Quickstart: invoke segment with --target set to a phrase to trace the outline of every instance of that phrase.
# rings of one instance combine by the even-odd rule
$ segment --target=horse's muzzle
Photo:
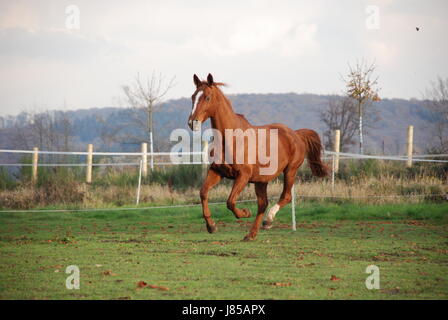
[[[188,124],[191,130],[194,131],[200,131],[201,129],[201,121],[197,120],[191,120],[191,118],[188,122]]]

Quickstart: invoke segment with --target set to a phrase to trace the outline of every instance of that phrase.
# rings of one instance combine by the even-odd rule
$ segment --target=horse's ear
[[[195,73],[193,77],[194,83],[196,86],[196,87],[200,87],[198,86],[202,83],[201,82],[197,75]]]
[[[214,82],[213,77],[209,72],[207,79],[208,85],[211,86],[212,86]]]

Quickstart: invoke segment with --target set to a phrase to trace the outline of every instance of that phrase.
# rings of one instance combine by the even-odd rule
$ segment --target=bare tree
[[[363,154],[363,116],[364,108],[369,105],[368,102],[376,101],[380,100],[378,93],[379,89],[377,88],[378,82],[378,77],[374,77],[373,74],[376,68],[374,61],[370,65],[363,60],[360,63],[359,60],[353,68],[349,63],[349,73],[343,80],[346,85],[346,95],[357,102],[359,122],[358,128],[359,136],[359,150],[360,154]]]
[[[60,115],[58,122],[60,127],[60,131],[63,139],[63,151],[69,151],[70,146],[72,137],[73,135],[73,125],[71,121],[67,112],[61,112]]]
[[[448,152],[448,78],[444,79],[439,76],[436,81],[431,82],[431,87],[426,90],[426,100],[424,105],[428,110],[430,114],[430,120],[434,125],[432,128],[432,134],[437,138],[437,143],[432,151],[443,153]]]
[[[353,100],[347,97],[331,97],[329,99],[327,108],[320,111],[320,118],[326,126],[324,133],[325,147],[332,150],[334,149],[334,130],[341,130],[340,142],[341,150],[346,152],[349,145],[355,145],[354,136],[357,130],[356,106]]]
[[[122,142],[123,138],[121,135],[122,131],[126,129],[127,124],[114,124],[113,126],[108,124],[107,120],[102,117],[98,116],[96,118],[97,123],[101,125],[100,126],[99,132],[102,143],[110,149],[113,144]]]
[[[156,74],[154,70],[151,77],[143,78],[138,73],[136,76],[133,83],[129,86],[123,86],[126,102],[130,108],[130,113],[134,125],[145,131],[148,134],[144,141],[149,141],[150,148],[150,152],[154,152],[153,131],[153,114],[160,106],[163,99],[168,92],[174,85],[175,77],[171,78],[168,82],[162,74]],[[142,111],[144,111],[146,118],[142,118]],[[151,167],[153,159],[151,156]]]
[[[28,149],[36,145],[41,150],[57,150],[55,151],[69,150],[72,136],[72,123],[67,113],[65,112],[57,112],[45,111],[43,112],[24,112],[20,115],[21,121],[15,124],[15,132],[12,139],[14,140],[16,147],[24,147]]]

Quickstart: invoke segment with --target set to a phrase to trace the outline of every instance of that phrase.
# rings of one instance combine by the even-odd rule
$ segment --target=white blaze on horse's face
[[[197,108],[198,104],[198,103],[203,94],[202,92],[199,97],[196,97],[194,102],[193,105],[191,113],[191,117],[195,112]]]
[[[190,128],[194,131],[199,131],[201,127],[201,123],[199,120],[195,119],[193,120],[192,118],[198,106],[200,100],[203,94],[202,91],[199,97],[196,96],[194,99],[192,109],[190,116],[189,124]]]

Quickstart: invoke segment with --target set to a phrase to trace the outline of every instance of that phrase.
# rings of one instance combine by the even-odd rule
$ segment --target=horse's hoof
[[[246,235],[243,240],[244,241],[254,241],[255,239],[256,238],[250,235]]]
[[[207,229],[208,232],[210,233],[214,233],[218,230],[217,229],[216,225],[206,225]]]
[[[271,229],[272,227],[272,222],[268,221],[263,221],[262,225],[262,229],[267,230]]]
[[[245,212],[245,216],[243,217],[247,218],[251,217],[251,211],[249,209],[245,208],[242,210]]]

